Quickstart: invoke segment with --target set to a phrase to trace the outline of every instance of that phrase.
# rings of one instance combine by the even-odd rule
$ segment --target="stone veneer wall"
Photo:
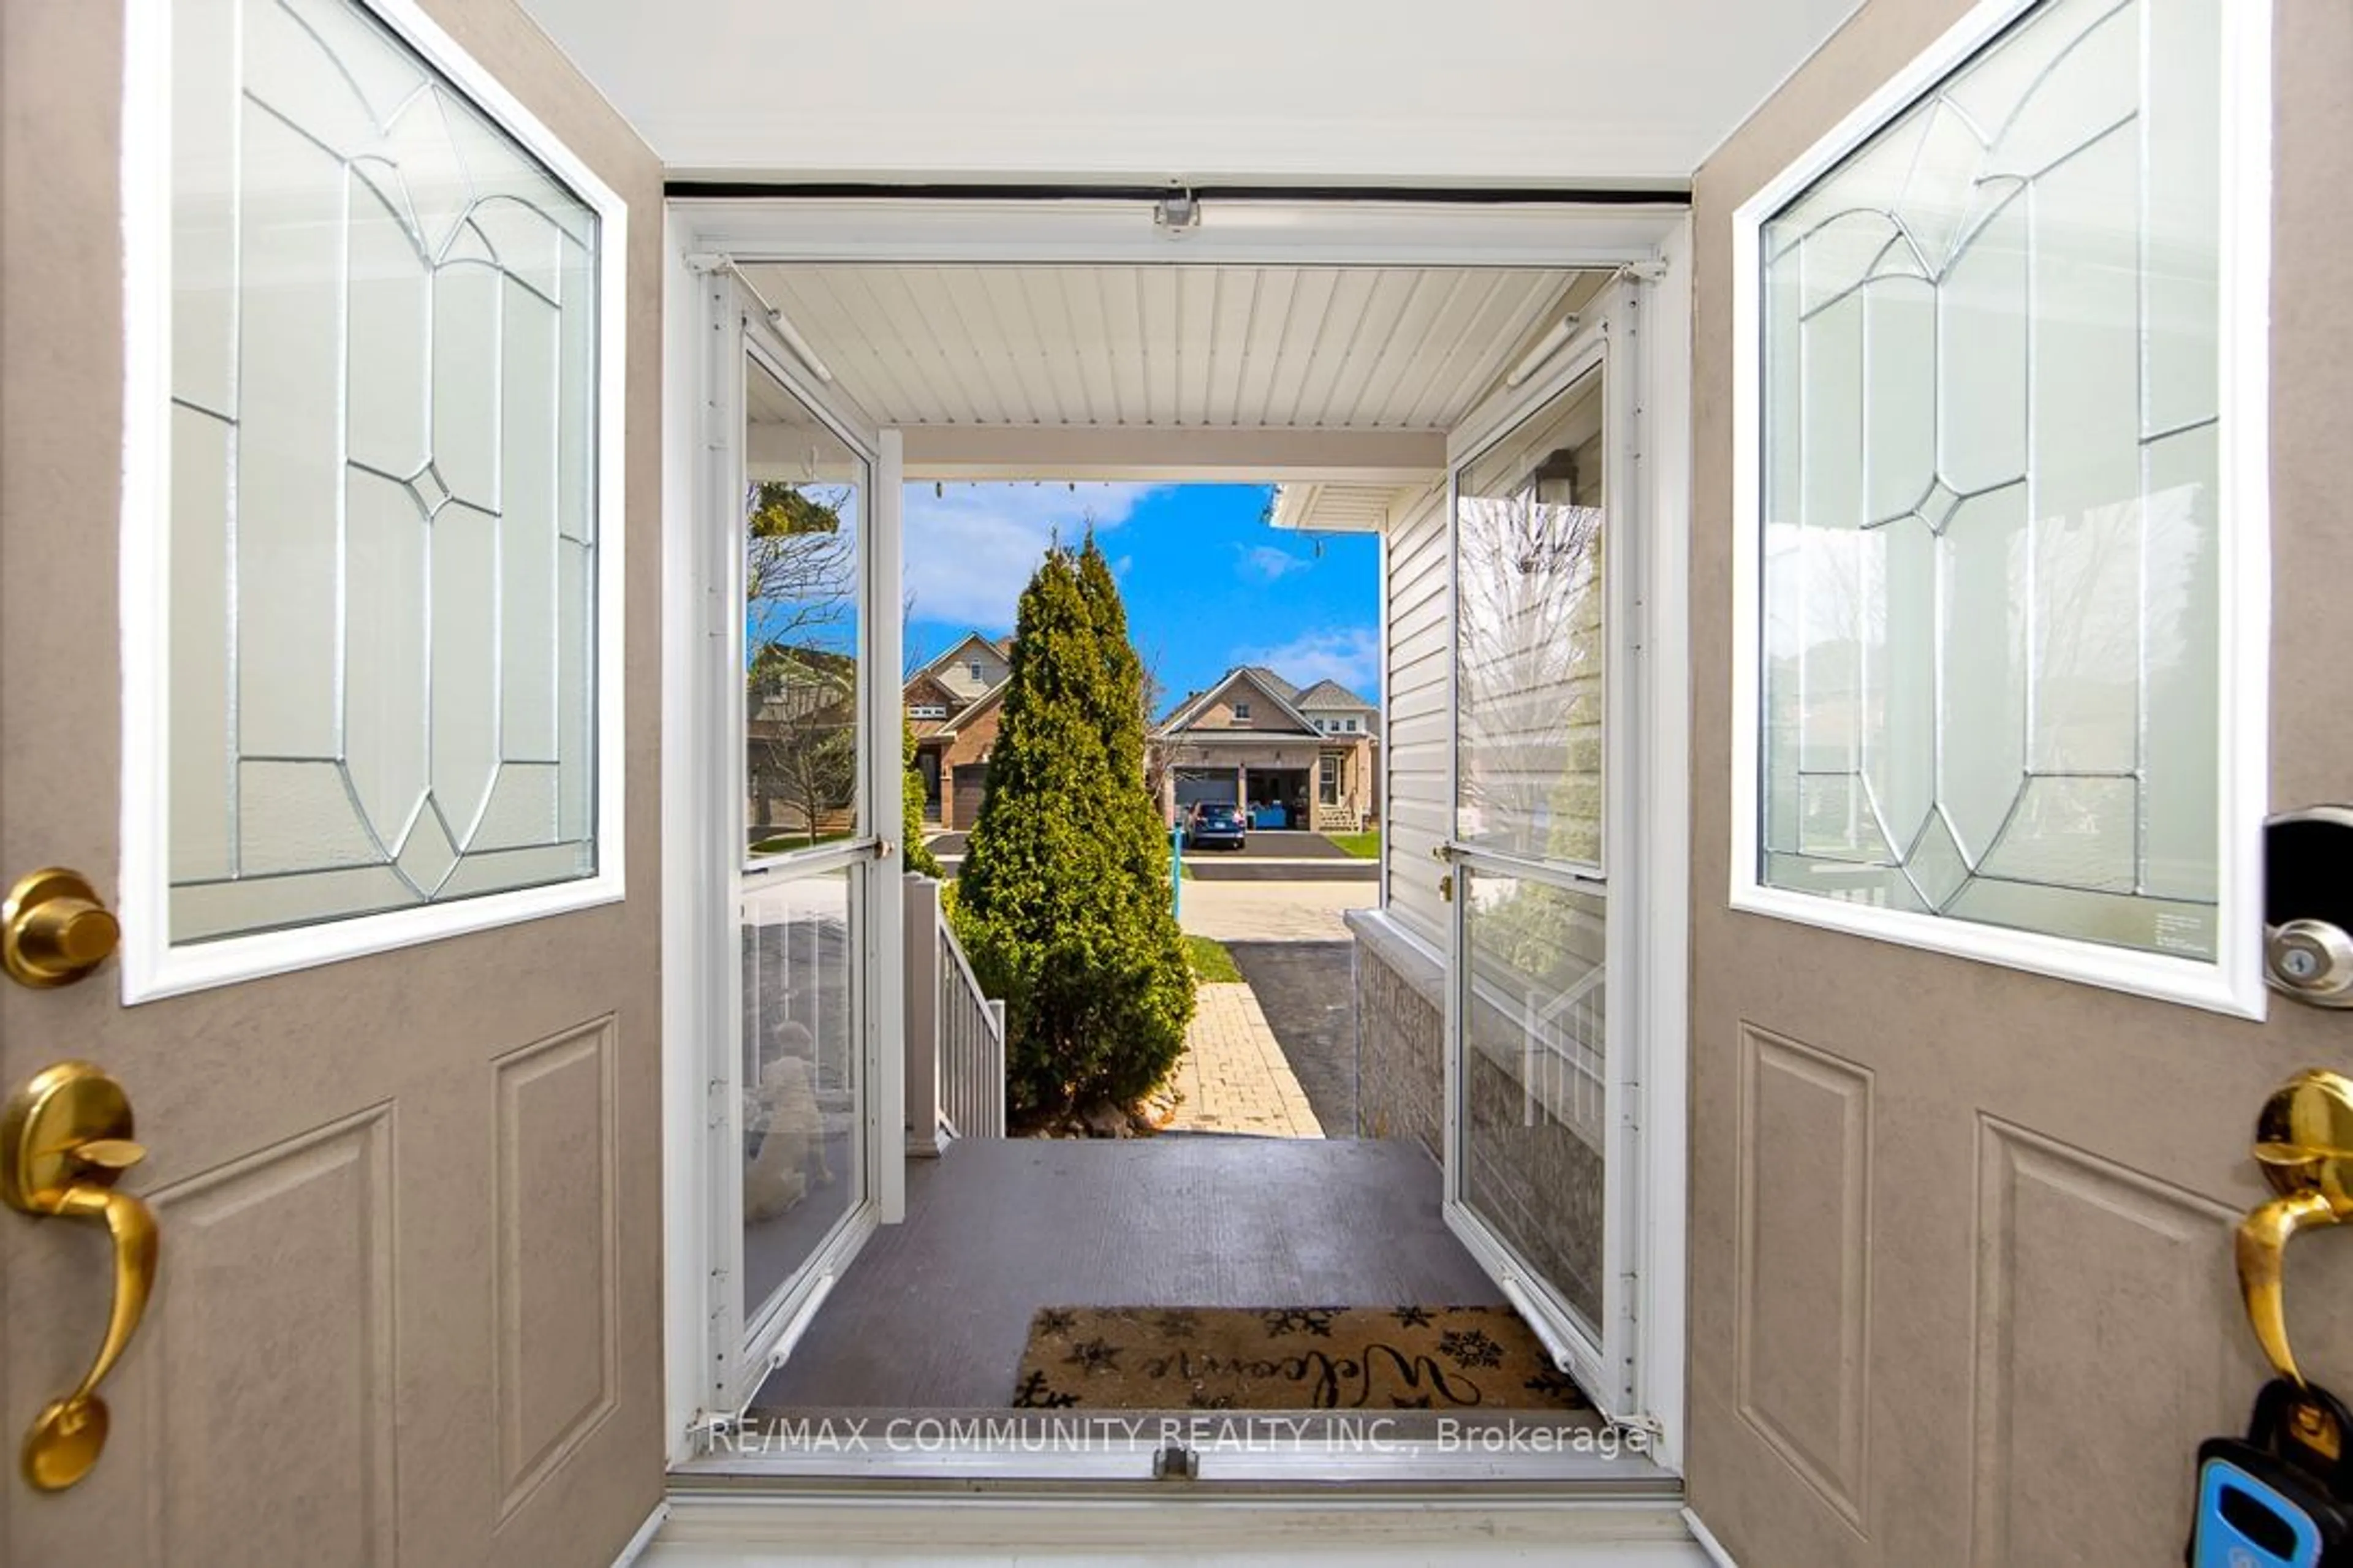
[[[1440,966],[1378,918],[1360,910],[1346,917],[1356,938],[1353,964],[1357,1058],[1357,1131],[1361,1137],[1414,1139],[1436,1160],[1442,1158],[1443,974]]]
[[[1465,1152],[1471,1205],[1590,1321],[1600,1319],[1604,1167],[1599,1152],[1546,1114],[1534,1114],[1518,1079],[1504,1063],[1513,1058],[1510,1021],[1482,1015],[1481,1033],[1493,1044],[1470,1053],[1468,1093],[1471,1119]],[[1353,963],[1357,1042],[1357,1110],[1359,1136],[1411,1138],[1437,1161],[1443,1157],[1444,973],[1441,965],[1369,910],[1346,917],[1356,941]]]

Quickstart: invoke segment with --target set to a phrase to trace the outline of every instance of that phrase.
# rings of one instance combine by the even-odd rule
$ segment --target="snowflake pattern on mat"
[[[1037,1315],[1035,1331],[1041,1334],[1060,1334],[1070,1332],[1076,1324],[1075,1313],[1064,1309],[1043,1309]]]
[[[1064,1358],[1066,1363],[1079,1366],[1088,1373],[1118,1370],[1118,1359],[1124,1348],[1099,1337],[1072,1345],[1070,1354]]]
[[[1552,1397],[1564,1398],[1578,1407],[1587,1404],[1581,1389],[1571,1378],[1556,1371],[1545,1370],[1524,1381],[1523,1387],[1529,1392]]]
[[[1433,1314],[1429,1309],[1409,1306],[1393,1309],[1391,1315],[1402,1328],[1419,1328],[1430,1326],[1433,1321]]]
[[[1166,1310],[1155,1314],[1154,1324],[1164,1336],[1172,1339],[1187,1339],[1199,1331],[1199,1320],[1194,1311],[1184,1310]]]
[[[1459,1368],[1491,1367],[1501,1365],[1502,1347],[1482,1331],[1472,1329],[1461,1331],[1448,1331],[1440,1334],[1439,1352],[1452,1360]]]
[[[1267,1309],[1261,1315],[1270,1339],[1295,1333],[1304,1333],[1315,1337],[1331,1338],[1334,1319],[1341,1309],[1335,1308]]]
[[[1018,1408],[1066,1408],[1077,1405],[1078,1397],[1075,1394],[1062,1393],[1054,1390],[1049,1385],[1043,1372],[1033,1372],[1018,1385],[1013,1404]]]

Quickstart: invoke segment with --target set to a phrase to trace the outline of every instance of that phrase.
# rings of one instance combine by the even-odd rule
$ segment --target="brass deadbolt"
[[[0,966],[16,982],[37,989],[60,986],[82,979],[115,952],[121,927],[86,878],[70,869],[53,868],[34,872],[17,881],[0,906]]]

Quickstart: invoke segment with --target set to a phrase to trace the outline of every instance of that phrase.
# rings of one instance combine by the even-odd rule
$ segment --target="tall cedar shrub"
[[[1115,586],[1091,543],[1086,552],[1051,549],[1024,591],[986,793],[956,889],[957,926],[984,989],[1007,1002],[1008,1098],[1017,1115],[1059,1111],[1099,1096],[1129,1102],[1161,1082],[1179,1057],[1194,996],[1181,936],[1170,911],[1166,850],[1142,773],[1141,669],[1128,643]]]
[[[924,840],[923,807],[925,790],[923,776],[917,763],[918,745],[911,724],[902,718],[902,836],[907,870],[935,879],[944,877],[944,868]]]

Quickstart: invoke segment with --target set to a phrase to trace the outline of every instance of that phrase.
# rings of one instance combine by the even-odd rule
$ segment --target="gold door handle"
[[[114,1268],[112,1304],[97,1355],[76,1388],[43,1407],[26,1436],[22,1451],[23,1474],[39,1490],[70,1488],[93,1468],[106,1443],[111,1417],[98,1388],[122,1356],[142,1319],[155,1279],[159,1252],[158,1228],[151,1209],[136,1196],[113,1190],[122,1173],[145,1156],[132,1138],[133,1118],[128,1100],[116,1081],[90,1063],[69,1061],[47,1068],[11,1098],[0,1118],[0,1199],[28,1215],[81,1219],[104,1225],[111,1239]]]
[[[2281,1376],[2304,1384],[2289,1344],[2284,1310],[2284,1255],[2287,1242],[2302,1231],[2353,1221],[2353,1079],[2316,1068],[2297,1074],[2271,1095],[2259,1116],[2253,1154],[2277,1197],[2250,1213],[2236,1230],[2235,1255],[2245,1312],[2266,1358]]]

